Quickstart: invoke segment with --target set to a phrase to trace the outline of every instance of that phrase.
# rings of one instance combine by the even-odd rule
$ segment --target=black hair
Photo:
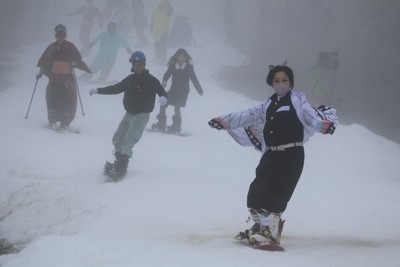
[[[182,54],[186,57],[186,60],[188,64],[192,64],[192,58],[187,51],[183,48],[179,48],[175,53],[169,60],[167,64],[168,65],[175,64],[179,55]]]
[[[269,67],[269,72],[266,78],[266,83],[270,86],[272,87],[274,77],[277,72],[284,72],[288,77],[290,82],[290,86],[293,90],[294,84],[294,77],[293,70],[289,67],[285,65],[279,65],[275,66],[271,65]]]

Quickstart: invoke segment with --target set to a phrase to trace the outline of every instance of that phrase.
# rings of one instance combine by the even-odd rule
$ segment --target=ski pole
[[[26,120],[28,117],[28,115],[30,111],[31,106],[35,92],[37,87],[38,81],[39,80],[37,77],[36,81],[32,95],[30,102],[25,118]]]
[[[82,116],[84,117],[85,116],[85,112],[84,111],[82,102],[79,89],[78,87],[77,80],[75,74],[74,69],[72,69],[72,73],[73,75],[74,81],[78,96],[79,99],[82,112]]]

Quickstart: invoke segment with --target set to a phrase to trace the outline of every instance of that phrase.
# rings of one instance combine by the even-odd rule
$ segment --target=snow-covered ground
[[[333,136],[315,135],[306,145],[306,161],[302,177],[284,216],[286,221],[281,244],[287,249],[283,253],[259,251],[237,244],[232,237],[238,232],[251,225],[247,223],[246,193],[261,155],[255,150],[238,146],[225,132],[210,129],[207,123],[214,116],[251,107],[257,102],[218,87],[214,74],[225,65],[240,64],[246,60],[243,56],[218,42],[208,43],[204,40],[200,46],[188,49],[194,60],[196,72],[205,92],[202,98],[192,89],[187,106],[183,111],[183,129],[194,134],[190,138],[146,132],[135,148],[126,178],[117,183],[107,182],[102,173],[104,161],[113,159],[111,137],[124,113],[121,95],[111,96],[97,95],[90,97],[87,92],[96,85],[78,82],[85,114],[83,118],[79,105],[76,118],[71,126],[81,130],[81,134],[66,133],[62,134],[45,129],[47,123],[44,93],[47,77],[39,81],[28,120],[25,116],[35,81],[37,59],[47,45],[28,47],[20,60],[25,66],[21,71],[21,77],[14,85],[0,93],[0,148],[0,237],[23,249],[18,253],[0,256],[0,265],[10,267],[18,266],[41,267],[48,266],[67,267],[110,266],[114,267],[137,266],[319,266],[399,266],[400,232],[400,178],[400,146],[379,136],[356,124],[346,126],[340,125]],[[129,74],[130,68],[125,51],[121,51],[110,80],[120,80]],[[152,63],[153,51],[149,48],[144,50],[148,57],[148,69],[160,79],[166,68]],[[154,123],[158,108],[153,112],[149,123]]]

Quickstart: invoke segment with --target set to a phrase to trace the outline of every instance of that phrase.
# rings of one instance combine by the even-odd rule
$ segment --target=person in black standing
[[[219,130],[224,129],[241,145],[252,146],[263,153],[256,171],[256,177],[250,186],[247,198],[247,205],[254,223],[253,227],[238,234],[235,238],[239,240],[247,240],[253,244],[259,242],[274,246],[279,246],[284,222],[281,218],[294,191],[303,169],[304,159],[304,149],[303,144],[316,132],[332,135],[338,122],[335,109],[322,106],[316,109],[308,103],[303,93],[292,90],[294,85],[294,78],[292,69],[285,65],[271,66],[266,80],[268,85],[273,87],[275,93],[260,104],[247,110],[232,113],[214,118],[208,122],[210,126]]]
[[[118,179],[123,178],[126,174],[129,161],[133,154],[132,150],[134,146],[140,139],[149,120],[150,114],[153,110],[155,105],[155,101],[156,93],[159,97],[159,103],[164,106],[167,101],[167,94],[158,79],[151,75],[146,68],[146,58],[143,52],[139,51],[134,51],[129,60],[132,64],[132,74],[128,76],[120,82],[114,85],[90,90],[89,94],[118,94],[124,92],[123,104],[126,111],[125,115],[121,121],[112,139],[116,161],[113,163],[106,162],[104,170],[105,175]]]
[[[168,92],[168,98],[167,105],[160,107],[160,112],[157,116],[158,122],[152,125],[152,130],[165,131],[175,133],[181,132],[181,125],[182,121],[181,112],[181,108],[185,107],[189,92],[189,81],[191,80],[195,88],[200,95],[203,95],[203,90],[196,76],[192,62],[192,58],[185,49],[181,48],[180,47],[170,59],[168,63],[168,68],[163,77],[162,82],[163,86],[166,87],[168,79],[172,76],[172,81],[170,89]],[[166,125],[167,118],[166,113],[166,109],[169,104],[175,107],[175,113],[172,118],[172,125],[168,127]]]

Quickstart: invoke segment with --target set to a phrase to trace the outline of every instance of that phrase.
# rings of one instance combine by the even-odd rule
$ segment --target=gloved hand
[[[37,80],[41,78],[44,72],[42,68],[40,68],[39,72],[36,76],[36,78]]]
[[[214,128],[218,130],[225,129],[225,128],[218,120],[214,119],[210,120],[208,123],[212,129],[213,128]]]
[[[89,95],[92,96],[93,94],[97,94],[98,93],[98,89],[94,88],[96,89],[92,89],[89,91]]]
[[[159,103],[162,107],[163,106],[167,104],[167,98],[163,96],[162,95],[159,99]]]
[[[326,120],[324,119],[317,123],[317,128],[318,128],[320,133],[325,134],[333,134],[336,128],[334,123],[328,120]]]
[[[330,109],[331,109],[331,107],[323,105],[320,105],[317,109],[321,111],[326,111]]]

